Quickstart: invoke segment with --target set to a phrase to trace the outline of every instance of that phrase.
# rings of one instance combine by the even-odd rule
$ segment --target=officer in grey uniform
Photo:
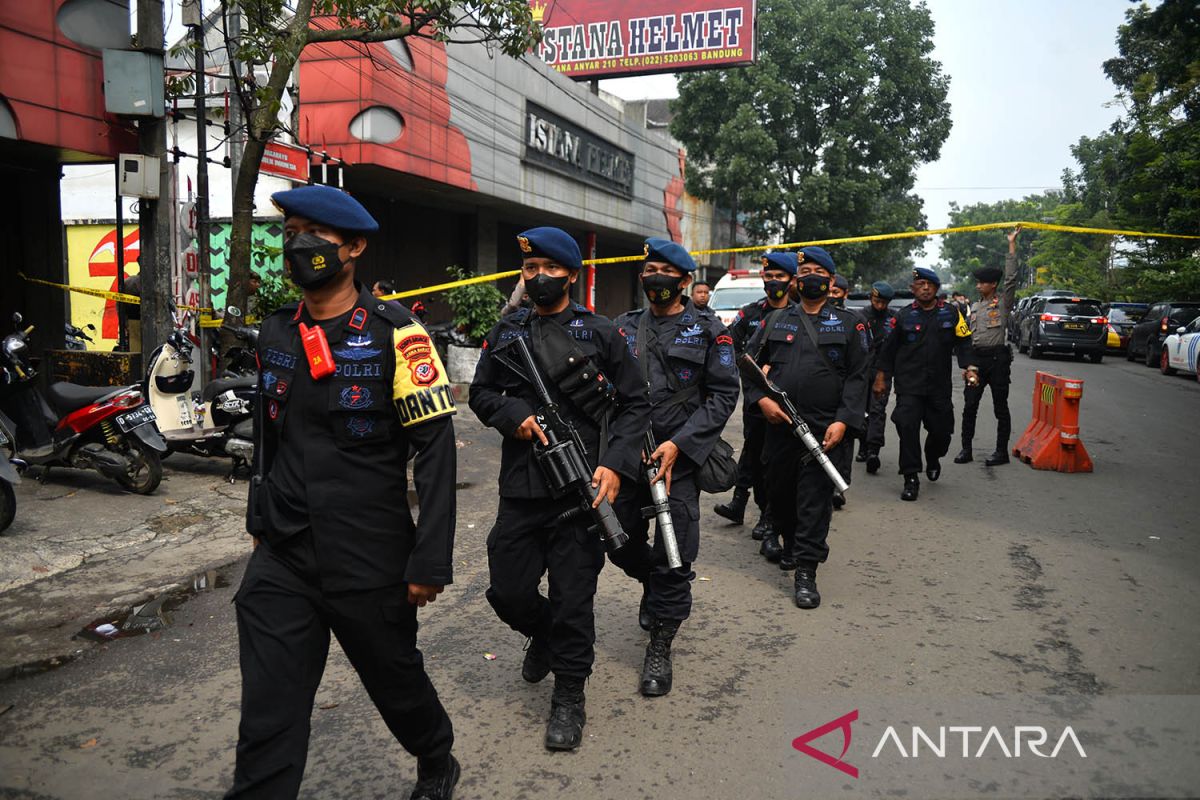
[[[609,555],[612,561],[644,584],[639,624],[650,632],[639,691],[647,697],[666,695],[672,687],[671,645],[681,623],[690,616],[692,568],[699,548],[699,491],[696,478],[738,401],[739,383],[735,368],[733,339],[711,310],[697,308],[683,293],[690,283],[697,265],[684,247],[667,239],[651,238],[645,241],[645,259],[640,279],[650,307],[627,312],[614,320],[647,385],[651,406],[651,431],[656,449],[648,457],[659,464],[658,478],[665,482],[682,567],[669,567],[659,529],[652,545],[648,542],[649,521],[642,510],[653,505],[646,476],[623,484],[614,509],[631,542]]]
[[[981,268],[974,273],[981,299],[970,308],[967,321],[971,330],[972,354],[971,363],[963,373],[965,384],[961,450],[954,460],[958,465],[973,461],[972,444],[979,405],[985,388],[990,387],[997,426],[996,450],[984,461],[988,467],[1009,463],[1008,444],[1011,432],[1011,420],[1008,403],[1012,354],[1006,340],[1006,334],[1009,316],[1014,306],[1018,279],[1016,240],[1020,230],[1019,226],[1008,234],[1009,249],[1006,256],[1002,292],[997,291],[1002,272],[996,267]]]

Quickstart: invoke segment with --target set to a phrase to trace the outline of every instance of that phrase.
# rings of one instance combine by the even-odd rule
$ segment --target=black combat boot
[[[764,535],[760,548],[760,554],[764,556],[769,562],[774,563],[779,562],[783,554],[783,550],[779,535],[772,530]]]
[[[859,449],[855,461],[859,463],[862,463],[866,462],[869,456],[869,450],[864,443]]]
[[[798,563],[794,579],[794,601],[797,607],[803,609],[816,609],[820,604],[821,598],[817,588],[815,577],[817,566],[816,562],[807,561]]]
[[[432,759],[418,758],[418,779],[409,800],[452,800],[454,789],[461,775],[461,766],[452,754],[442,758]]]
[[[525,681],[532,683],[537,683],[543,680],[550,671],[549,653],[544,645],[536,637],[532,637],[527,641],[525,655],[522,666],[522,676]]]
[[[926,468],[926,473],[927,477],[931,482],[935,482],[939,479],[941,472],[940,461],[936,459],[932,459],[928,461]]]
[[[642,598],[639,605],[639,614],[638,621],[641,628],[646,631],[650,631],[654,623],[655,619],[648,609],[648,589],[644,584]]]
[[[750,497],[750,492],[749,488],[736,487],[730,503],[720,504],[714,507],[714,513],[736,524],[740,525],[744,523],[744,513]]]
[[[903,501],[914,501],[918,498],[920,486],[919,477],[915,474],[908,474],[904,476],[904,487],[900,497]]]
[[[770,534],[772,530],[772,523],[770,517],[767,513],[762,512],[758,522],[753,529],[751,533],[751,538],[756,541],[761,541],[766,536]]]
[[[581,745],[583,727],[586,722],[584,688],[584,679],[561,676],[556,676],[552,699],[552,705],[545,736],[545,747],[550,750],[575,750]]]
[[[866,462],[866,469],[869,474],[875,474],[878,470],[881,464],[878,449],[870,449]]]
[[[670,692],[672,685],[671,645],[680,625],[678,620],[656,620],[650,632],[650,641],[647,647],[641,679],[640,688],[641,694],[647,697],[663,696]]]
[[[985,461],[985,466],[990,467],[1009,463],[1009,457],[1007,443],[1002,443],[998,442],[996,451],[989,455]]]
[[[964,442],[963,447],[953,460],[957,464],[965,464],[973,461],[973,456],[971,444],[968,442]]]

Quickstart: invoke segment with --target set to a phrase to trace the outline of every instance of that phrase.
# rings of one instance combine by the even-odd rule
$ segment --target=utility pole
[[[140,250],[140,309],[142,352],[146,354],[165,341],[171,329],[172,260],[173,170],[166,153],[167,122],[165,117],[142,118],[138,124],[141,154],[159,159],[159,199],[141,199],[139,206]],[[137,7],[137,37],[140,50],[163,57],[164,52],[164,31],[163,0],[139,0]],[[118,242],[118,248],[123,248],[123,242]],[[155,80],[164,80],[160,74]]]
[[[185,24],[191,24],[191,32],[194,38],[195,78],[195,91],[197,179],[196,218],[198,267],[200,290],[200,306],[209,308],[211,301],[211,283],[209,221],[209,201],[207,135],[205,52],[205,37],[203,9],[200,0],[194,0],[194,18],[190,14]],[[200,377],[203,382],[208,379],[207,357],[200,359]],[[202,346],[206,337],[200,327]]]

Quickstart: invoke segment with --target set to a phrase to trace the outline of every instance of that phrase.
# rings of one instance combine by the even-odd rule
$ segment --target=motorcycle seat
[[[123,391],[125,387],[101,386],[87,386],[74,384],[66,382],[56,382],[49,385],[47,392],[47,397],[52,405],[59,413],[64,414],[83,408],[119,391]]]
[[[257,375],[248,375],[229,378],[219,378],[211,381],[202,388],[202,402],[208,402],[227,390],[252,389],[257,386]]]

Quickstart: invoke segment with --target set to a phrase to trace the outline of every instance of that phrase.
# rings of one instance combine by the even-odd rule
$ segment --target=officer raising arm
[[[671,645],[681,623],[690,616],[692,567],[699,550],[699,492],[696,477],[738,401],[739,385],[735,370],[733,340],[718,319],[708,310],[699,308],[681,293],[690,285],[696,265],[684,247],[666,239],[652,238],[645,241],[645,259],[640,279],[651,306],[621,315],[615,321],[647,382],[651,404],[651,430],[656,448],[650,455],[669,494],[670,514],[682,562],[681,567],[669,567],[660,528],[651,549],[648,540],[648,522],[642,510],[652,505],[650,487],[645,478],[624,483],[615,510],[631,540],[627,546],[611,554],[611,560],[644,585],[638,623],[650,633],[639,689],[644,696],[664,696],[672,687]]]
[[[470,406],[483,423],[503,434],[497,519],[487,539],[490,580],[487,598],[501,620],[529,639],[521,674],[526,681],[537,683],[553,670],[555,682],[544,744],[550,750],[573,750],[580,745],[585,722],[584,685],[593,668],[595,636],[593,601],[606,552],[600,538],[587,530],[590,519],[579,515],[562,516],[578,507],[572,497],[555,497],[534,456],[533,442],[547,443],[534,412],[541,403],[515,353],[517,340],[526,340],[563,418],[579,432],[598,499],[615,500],[623,482],[637,480],[649,410],[644,383],[615,324],[570,301],[568,287],[576,281],[583,264],[577,242],[561,229],[544,227],[526,231],[516,238],[522,254],[522,280],[535,309],[522,308],[503,318],[486,338],[470,392]],[[540,577],[549,571],[549,598],[539,592]]]
[[[962,373],[965,382],[962,439],[962,449],[955,459],[955,463],[967,463],[973,460],[972,445],[978,409],[985,388],[990,387],[997,426],[996,450],[984,461],[988,467],[1009,463],[1008,444],[1011,431],[1011,419],[1008,407],[1008,396],[1012,355],[1006,340],[1008,319],[1015,302],[1018,278],[1016,243],[1020,230],[1019,226],[1008,234],[1009,247],[1005,262],[1003,295],[996,293],[1002,273],[997,267],[985,267],[974,272],[981,299],[970,308],[968,320],[972,336],[972,364]]]
[[[308,186],[272,195],[284,214],[284,256],[291,279],[303,289],[303,303],[285,306],[264,320],[257,346],[260,374],[254,476],[248,507],[248,530],[258,540],[235,598],[242,674],[242,711],[234,783],[227,797],[297,797],[306,761],[311,711],[333,631],[394,737],[419,760],[413,798],[450,799],[461,770],[452,754],[452,725],[425,671],[417,642],[417,608],[433,601],[451,581],[455,506],[454,404],[442,365],[426,332],[400,304],[382,302],[354,280],[356,264],[378,224],[356,200],[331,186]],[[408,505],[407,458],[411,445],[418,450],[413,473],[422,512],[415,526]]]
[[[915,501],[920,493],[919,473],[922,467],[920,434],[922,424],[927,432],[924,448],[926,474],[931,482],[940,478],[940,460],[947,453],[954,431],[951,372],[951,356],[956,353],[960,367],[967,368],[970,351],[970,331],[957,308],[937,297],[941,279],[933,269],[914,268],[911,288],[916,300],[897,314],[897,327],[880,349],[874,391],[879,396],[885,392],[888,379],[893,381],[897,398],[892,417],[899,439],[899,471],[905,477],[901,500]]]
[[[833,258],[821,247],[806,247],[800,251],[797,270],[800,303],[770,317],[746,349],[788,396],[833,462],[840,448],[849,447],[847,432],[863,427],[869,342],[865,324],[827,300],[835,269]],[[746,403],[757,403],[771,429],[764,446],[773,522],[785,541],[780,569],[795,570],[793,599],[798,608],[815,609],[821,602],[815,579],[818,564],[828,558],[827,539],[833,511],[833,484],[817,461],[803,458],[794,438],[785,433],[791,420],[782,408],[757,387],[746,384]]]

